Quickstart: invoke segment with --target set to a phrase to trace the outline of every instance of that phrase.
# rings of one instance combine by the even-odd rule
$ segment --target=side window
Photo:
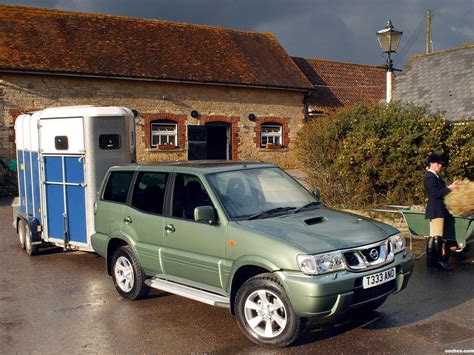
[[[168,173],[148,172],[141,172],[138,176],[134,188],[131,206],[147,213],[159,214],[162,215],[163,211],[164,194],[168,177]]]
[[[117,171],[110,174],[103,196],[103,200],[116,202],[121,203],[126,203],[128,191],[133,175],[133,171],[127,171],[119,172]]]
[[[194,208],[201,206],[213,206],[209,196],[203,185],[198,177],[192,175],[182,174],[178,174],[176,177],[173,194],[173,209],[172,214],[174,217],[183,218],[190,220],[194,220]]]
[[[120,149],[121,145],[121,138],[119,134],[105,134],[99,136],[99,148],[103,150],[116,149]]]

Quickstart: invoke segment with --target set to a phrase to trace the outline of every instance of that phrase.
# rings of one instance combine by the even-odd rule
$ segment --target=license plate
[[[392,280],[396,278],[396,269],[395,267],[390,269],[364,277],[363,280],[363,289],[365,289],[380,285]]]

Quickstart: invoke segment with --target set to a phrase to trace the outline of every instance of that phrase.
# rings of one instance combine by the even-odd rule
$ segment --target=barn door
[[[200,125],[188,125],[188,160],[202,160],[207,159],[207,127]]]

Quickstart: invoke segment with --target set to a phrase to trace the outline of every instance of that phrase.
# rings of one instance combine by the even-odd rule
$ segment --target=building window
[[[153,121],[151,124],[151,147],[164,146],[170,146],[177,147],[177,138],[178,134],[177,129],[177,123],[169,121]]]
[[[262,148],[269,147],[282,146],[282,126],[277,124],[261,124],[261,138],[260,145]]]

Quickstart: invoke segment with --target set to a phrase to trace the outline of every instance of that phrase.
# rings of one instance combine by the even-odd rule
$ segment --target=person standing
[[[430,219],[430,237],[428,241],[427,252],[427,256],[428,266],[433,266],[439,269],[448,271],[452,268],[440,257],[444,247],[444,253],[450,252],[446,242],[443,238],[444,232],[445,219],[451,216],[444,202],[444,197],[452,191],[456,189],[456,181],[448,187],[439,174],[447,162],[437,153],[432,153],[428,158],[428,164],[427,171],[424,178],[424,185],[425,193],[428,197],[428,200],[425,215],[425,219]]]

